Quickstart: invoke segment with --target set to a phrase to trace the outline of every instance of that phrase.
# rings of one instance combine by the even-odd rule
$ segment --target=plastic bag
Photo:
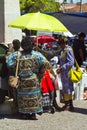
[[[55,83],[55,89],[58,90],[62,90],[62,83],[61,78],[61,74],[57,74],[56,76]]]

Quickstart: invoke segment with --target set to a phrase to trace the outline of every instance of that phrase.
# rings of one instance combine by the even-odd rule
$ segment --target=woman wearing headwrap
[[[43,76],[44,73],[46,69],[52,69],[50,64],[46,58],[39,52],[33,50],[33,44],[34,46],[33,39],[29,37],[24,37],[21,42],[21,46],[23,50],[21,51],[21,55],[19,63],[19,69],[18,75],[20,79],[20,81],[19,85],[17,89],[17,97],[18,107],[18,111],[27,118],[32,119],[36,119],[36,114],[39,114],[43,112],[42,105],[41,93],[40,86],[40,81]],[[7,64],[10,67],[14,66],[15,69],[16,60],[18,56],[18,53],[14,52],[16,53],[13,53],[8,57]]]
[[[69,71],[71,67],[74,67],[74,58],[73,51],[71,47],[67,45],[67,38],[63,37],[60,41],[59,44],[61,48],[62,48],[61,53],[59,57],[59,61],[60,67],[57,71],[57,73],[61,73],[61,77],[62,85],[63,87],[62,92],[64,96],[64,102],[65,104],[62,109],[62,110],[66,111],[64,110],[72,111],[74,110],[72,98],[72,93],[74,89],[73,87],[73,83],[70,79],[70,76]]]

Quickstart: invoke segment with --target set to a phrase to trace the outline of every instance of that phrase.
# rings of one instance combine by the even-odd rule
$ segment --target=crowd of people
[[[74,111],[73,100],[72,93],[74,90],[73,82],[70,79],[69,71],[71,67],[75,67],[75,59],[76,59],[80,67],[86,59],[85,47],[84,43],[85,33],[81,32],[78,36],[78,38],[71,41],[69,37],[66,37],[61,35],[57,37],[57,41],[56,44],[43,44],[43,45],[39,47],[40,46],[35,45],[33,38],[32,38],[28,36],[23,37],[21,41],[17,39],[15,39],[9,44],[7,46],[2,43],[0,45],[0,105],[1,103],[2,105],[5,100],[5,96],[8,95],[9,97],[14,99],[14,101],[17,111],[23,119],[37,119],[36,114],[42,115],[41,114],[47,111],[51,111],[49,112],[53,113],[56,111]],[[62,107],[59,106],[56,101],[56,92],[55,83],[56,75],[59,75],[57,74],[61,74],[62,89],[62,93],[64,101],[64,106]],[[20,54],[18,70],[19,81],[18,88],[11,88],[8,84],[8,79],[10,75],[15,75],[17,59],[19,53],[20,51]],[[53,58],[56,57],[57,61],[54,60],[54,63],[51,59]],[[54,68],[56,68],[56,73],[54,72]]]

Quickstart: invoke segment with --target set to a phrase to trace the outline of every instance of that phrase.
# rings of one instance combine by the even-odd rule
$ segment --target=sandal
[[[36,115],[37,114],[32,113],[34,114],[31,114],[29,119],[32,120],[37,120]]]

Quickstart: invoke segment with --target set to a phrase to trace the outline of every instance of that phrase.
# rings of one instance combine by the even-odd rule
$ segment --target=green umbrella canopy
[[[48,31],[55,32],[67,32],[68,30],[59,20],[54,17],[43,13],[38,12],[36,13],[31,13],[25,14],[21,16],[20,16],[13,21],[7,26],[17,28],[23,29],[34,30],[36,30]]]

